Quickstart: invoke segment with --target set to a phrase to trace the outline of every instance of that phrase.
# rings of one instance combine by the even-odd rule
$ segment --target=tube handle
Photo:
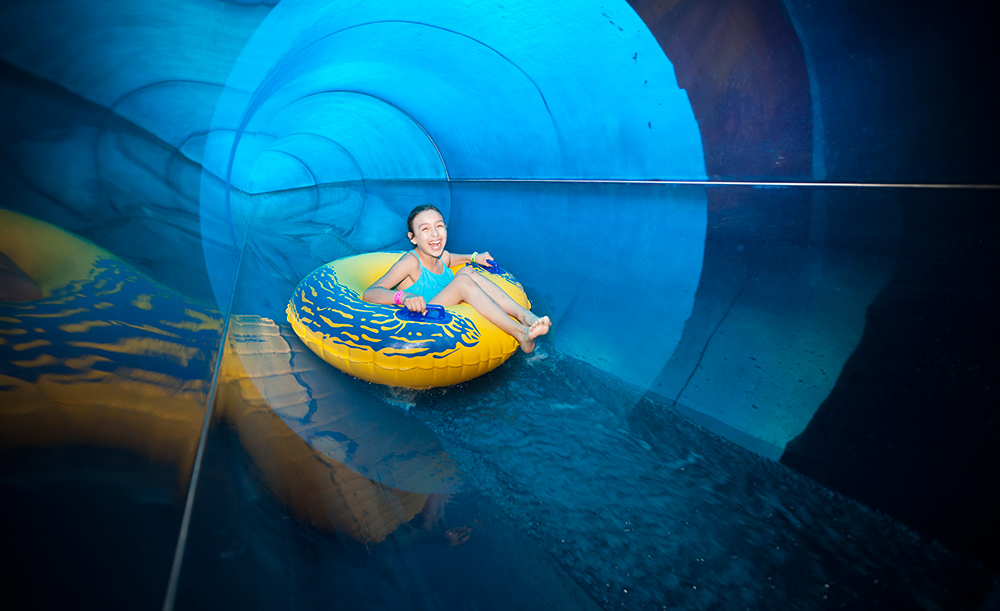
[[[491,260],[490,264],[486,265],[478,262],[470,263],[472,265],[483,269],[489,272],[494,274],[501,275],[503,272],[502,268],[497,264],[495,260]]]
[[[446,311],[444,306],[433,304],[428,304],[426,314],[422,314],[418,312],[412,312],[405,307],[400,307],[396,314],[397,318],[409,322],[436,322],[444,324],[450,321],[450,314]]]

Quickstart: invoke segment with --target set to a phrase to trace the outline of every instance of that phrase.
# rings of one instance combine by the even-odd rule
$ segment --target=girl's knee
[[[460,280],[470,286],[473,286],[477,288],[482,289],[481,281],[482,277],[470,267],[464,267],[455,274],[455,278]]]
[[[474,280],[466,274],[456,273],[449,286],[456,286],[463,294],[475,284]]]

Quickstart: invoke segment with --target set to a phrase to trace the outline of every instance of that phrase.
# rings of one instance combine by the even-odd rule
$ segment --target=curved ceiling
[[[256,29],[230,74],[216,109],[204,156],[205,170],[243,192],[258,191],[249,182],[275,189],[304,187],[302,171],[284,172],[285,164],[256,164],[259,154],[284,150],[281,142],[292,133],[314,133],[338,145],[357,163],[342,175],[339,163],[307,179],[325,183],[356,179],[358,170],[364,180],[425,179],[660,179],[705,177],[700,135],[685,93],[677,87],[671,64],[628,4],[564,3],[538,7],[528,3],[508,3],[504,7],[434,3],[415,7],[403,2],[337,3],[335,11],[327,2],[302,0],[280,3]],[[327,147],[316,142],[315,152],[298,140],[294,157],[310,169],[324,166]],[[268,169],[284,178],[252,176]]]

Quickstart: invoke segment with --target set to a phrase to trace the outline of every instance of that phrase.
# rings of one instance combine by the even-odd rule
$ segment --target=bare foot
[[[472,528],[463,526],[451,529],[445,532],[444,535],[448,542],[448,546],[456,546],[465,543],[468,539],[471,533]]]
[[[547,333],[551,325],[551,322],[548,316],[544,316],[539,318],[538,317],[529,325],[529,335],[533,338]]]
[[[523,339],[519,341],[522,350],[526,353],[531,353],[535,348],[535,339],[540,336],[548,333],[551,325],[550,319],[546,316],[535,319],[531,325],[526,328]]]

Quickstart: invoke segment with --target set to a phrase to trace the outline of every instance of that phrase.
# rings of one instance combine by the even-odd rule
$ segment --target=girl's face
[[[447,237],[447,229],[441,214],[434,210],[425,210],[414,217],[412,225],[413,231],[408,234],[412,243],[421,251],[435,258],[440,257],[444,250]]]

